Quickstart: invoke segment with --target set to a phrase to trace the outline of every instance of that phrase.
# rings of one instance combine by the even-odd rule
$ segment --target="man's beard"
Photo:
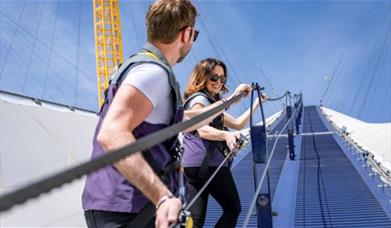
[[[183,61],[190,51],[191,49],[191,47],[186,50],[186,47],[185,46],[181,48],[179,52],[180,52],[180,57],[177,59],[177,63],[179,63]]]

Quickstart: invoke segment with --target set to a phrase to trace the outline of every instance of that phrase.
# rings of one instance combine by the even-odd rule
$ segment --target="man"
[[[150,6],[146,16],[148,42],[139,53],[129,58],[118,70],[113,76],[106,94],[106,100],[101,109],[100,120],[95,132],[92,159],[97,157],[108,151],[120,148],[132,142],[139,138],[181,121],[183,116],[182,101],[179,94],[179,87],[171,67],[177,63],[182,61],[189,52],[199,32],[194,29],[197,12],[193,4],[188,0],[161,0],[155,2]],[[176,221],[182,206],[180,199],[176,197],[178,190],[178,176],[174,169],[168,170],[175,163],[177,155],[176,137],[141,153],[136,153],[121,160],[113,165],[88,175],[82,198],[85,216],[88,227],[139,227],[143,226],[154,227],[153,220],[149,221],[151,216],[143,211],[150,211],[151,206],[156,210],[156,214],[152,210],[152,215],[156,216],[155,223],[156,227],[167,227]],[[245,90],[249,93],[250,89],[246,84],[238,87],[235,93]],[[189,118],[201,112],[187,112],[184,118]],[[146,224],[135,223],[141,215]]]

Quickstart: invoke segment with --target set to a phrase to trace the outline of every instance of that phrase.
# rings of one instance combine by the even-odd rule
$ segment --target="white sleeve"
[[[188,103],[186,107],[186,109],[191,109],[194,105],[199,104],[200,104],[206,107],[207,106],[209,106],[211,104],[207,98],[201,95],[196,95],[198,96],[193,97]]]
[[[161,67],[155,64],[151,63],[145,63],[134,67],[127,73],[126,77],[122,83],[130,85],[136,88],[144,94],[151,102],[154,108],[159,104],[161,100],[169,96],[170,92],[170,87],[169,85],[167,72]]]

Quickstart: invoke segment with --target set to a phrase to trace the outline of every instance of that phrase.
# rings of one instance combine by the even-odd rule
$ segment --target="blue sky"
[[[369,122],[391,122],[391,46],[390,42],[391,20],[391,1],[195,1],[200,14],[196,26],[200,31],[200,36],[186,60],[174,68],[182,88],[186,86],[188,76],[196,63],[205,57],[218,57],[228,64],[229,87],[233,90],[239,83],[259,82],[264,85],[269,96],[279,95],[288,90],[295,92],[303,91],[305,105],[317,105],[331,78],[333,78],[324,100],[325,105],[344,113]],[[97,110],[92,2],[88,1],[6,1],[0,0],[0,54],[0,89],[54,101],[74,106]],[[145,41],[145,14],[150,1],[120,1],[124,57],[128,56],[138,50]],[[280,104],[271,102],[264,107],[269,115],[279,109]],[[248,100],[230,110],[236,116],[248,106]]]

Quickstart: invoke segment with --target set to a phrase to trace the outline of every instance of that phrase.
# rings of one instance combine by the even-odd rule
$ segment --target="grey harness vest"
[[[130,183],[111,165],[99,171],[88,175],[83,193],[83,209],[88,210],[96,210],[119,211],[134,213],[144,214],[142,221],[150,221],[144,218],[152,218],[154,214],[154,207],[142,193]],[[173,71],[165,58],[157,48],[147,43],[140,52],[130,57],[121,65],[111,78],[109,86],[105,92],[105,100],[100,111],[99,120],[95,132],[93,143],[92,159],[96,158],[105,153],[105,151],[97,141],[97,136],[99,132],[104,118],[123,80],[131,68],[143,63],[150,63],[155,64],[163,68],[167,73],[171,91],[171,97],[174,111],[169,124],[174,124],[183,120],[183,105],[179,90],[179,85],[176,80]],[[151,148],[143,153],[145,159],[150,165],[156,173],[168,186],[174,194],[179,191],[178,178],[178,172],[174,172],[179,166],[177,159],[181,152],[178,145],[178,137],[176,136],[166,141]],[[167,124],[152,124],[144,121],[131,132],[137,139],[167,127]],[[142,227],[142,225],[137,225],[136,227]]]
[[[171,90],[171,98],[173,102],[173,106],[174,114],[171,119],[169,125],[182,121],[183,117],[183,103],[182,99],[180,95],[180,87],[169,64],[164,56],[160,55],[160,51],[154,51],[157,49],[149,43],[147,43],[140,52],[131,56],[122,64],[121,64],[117,70],[112,76],[109,83],[109,88],[105,90],[105,99],[102,105],[101,112],[104,107],[110,99],[110,97],[114,98],[114,95],[117,91],[128,72],[134,67],[141,64],[146,63],[150,63],[155,64],[161,67],[166,71],[168,75],[169,83]],[[172,138],[164,142],[164,143],[169,151],[173,150],[178,144],[178,137],[176,136]],[[110,87],[111,87],[113,91],[110,91]]]
[[[228,147],[225,141],[214,141],[203,139],[202,140],[204,144],[207,149],[207,150],[204,158],[201,165],[198,175],[201,178],[205,178],[209,165],[209,162],[211,158],[212,158],[214,154],[216,149],[222,153],[225,157],[228,153]],[[219,100],[212,96],[209,91],[205,90],[202,90],[202,91],[195,93],[188,97],[184,103],[184,107],[187,107],[186,106],[190,100],[197,96],[202,96],[208,99],[208,100],[211,104]],[[219,130],[228,130],[224,125],[224,114],[221,114],[209,123],[209,126],[213,127]],[[198,132],[196,130],[189,134],[193,134],[198,136]]]

